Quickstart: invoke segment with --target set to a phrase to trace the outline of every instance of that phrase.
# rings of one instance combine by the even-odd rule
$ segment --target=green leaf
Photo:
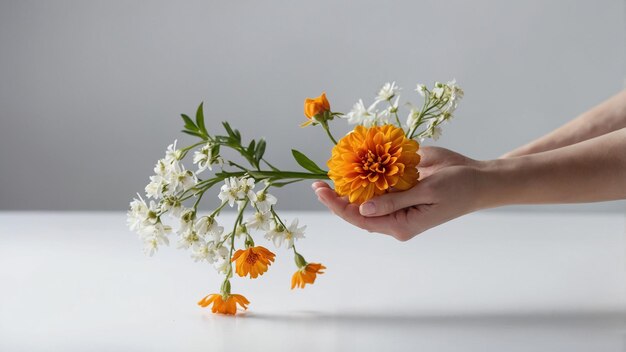
[[[184,130],[180,131],[182,132],[196,137],[198,137],[204,140],[207,140],[207,137],[201,134],[196,131]]]
[[[196,123],[198,127],[199,132],[207,136],[208,136],[208,132],[206,129],[204,120],[203,109],[203,103],[201,103],[198,108],[196,114]]]
[[[254,156],[255,147],[256,145],[256,141],[254,140],[252,140],[249,145],[247,149],[247,152],[250,156]]]
[[[215,141],[222,144],[228,144],[230,140],[230,137],[226,136],[215,136]]]
[[[234,138],[235,138],[235,134],[230,125],[228,122],[222,122],[223,125],[229,136],[229,137]]]
[[[302,181],[302,179],[298,179],[294,180],[285,182],[279,182],[273,183],[272,181],[271,186],[273,187],[280,188],[282,187],[293,183]]]
[[[258,163],[259,162],[260,162],[264,155],[266,147],[266,142],[262,137],[257,144],[256,149],[254,153],[254,156]]]
[[[318,166],[310,159],[302,153],[294,149],[292,149],[292,153],[294,158],[300,166],[301,166],[305,169],[314,173],[327,173],[323,170]]]
[[[190,117],[185,114],[181,114],[181,116],[184,121],[185,125],[184,127],[189,130],[193,131],[197,131],[198,129],[197,127],[191,119]]]

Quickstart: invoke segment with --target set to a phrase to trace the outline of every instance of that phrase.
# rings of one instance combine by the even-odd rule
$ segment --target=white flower
[[[238,181],[236,177],[230,177],[224,180],[225,184],[221,186],[220,192],[218,197],[222,202],[222,204],[228,202],[229,206],[233,207],[235,202],[238,198],[238,190],[239,186]]]
[[[191,229],[188,230],[180,234],[177,248],[183,248],[188,249],[192,246],[197,245],[202,245],[206,243],[201,236],[197,233]]]
[[[265,190],[262,190],[256,193],[256,200],[255,205],[259,212],[264,213],[268,212],[272,206],[276,204],[278,199],[274,196],[270,194]]]
[[[417,92],[423,97],[425,97],[427,93],[426,86],[423,84],[417,84],[417,86],[415,90]]]
[[[413,127],[417,122],[420,113],[420,109],[412,105],[411,106],[406,122],[409,129]]]
[[[429,132],[431,136],[432,139],[436,141],[437,140],[439,139],[442,133],[442,128],[438,126],[433,126],[431,127]]]
[[[171,164],[181,159],[182,155],[182,151],[177,149],[176,148],[177,140],[175,140],[173,144],[170,144],[167,148],[166,152],[165,161],[170,164]]]
[[[239,181],[240,189],[238,195],[240,199],[244,199],[246,196],[251,202],[255,202],[257,199],[256,194],[253,190],[255,186],[255,184],[254,179],[250,178],[248,178],[244,176]]]
[[[446,84],[446,94],[445,98],[447,98],[447,102],[442,109],[442,111],[452,114],[456,110],[458,106],[459,101],[464,97],[464,91],[456,84],[456,80],[452,80]]]
[[[363,101],[359,100],[353,107],[351,111],[346,115],[350,124],[360,124],[369,127],[376,123],[378,113],[376,107],[379,102],[380,101],[376,101],[371,105],[367,108],[365,108]]]
[[[216,226],[213,230],[207,233],[207,236],[209,236],[209,239],[216,243],[222,240],[222,236],[224,232],[224,227],[220,226]]]
[[[204,243],[206,244],[201,244],[192,248],[191,257],[196,261],[206,261],[211,264],[216,261],[216,253],[212,243]]]
[[[151,256],[157,251],[159,245],[169,245],[169,241],[166,235],[167,233],[171,232],[171,227],[162,224],[159,222],[155,224],[147,226],[143,228],[141,234],[144,240],[144,252]]]
[[[435,86],[432,90],[433,96],[437,99],[441,99],[443,96],[445,90],[444,85],[436,81]]]
[[[304,238],[304,231],[306,228],[306,226],[298,227],[298,220],[297,218],[292,221],[290,225],[285,228],[281,225],[276,225],[265,235],[265,239],[272,240],[276,247],[280,247],[283,243],[287,243],[287,248],[293,247],[295,240]]]
[[[167,182],[162,176],[157,174],[158,175],[150,176],[150,182],[145,188],[146,196],[149,198],[159,199],[163,196],[163,192],[167,183]]]
[[[161,199],[160,208],[161,212],[168,212],[171,216],[176,217],[180,217],[184,209],[181,202],[179,198],[175,197],[165,197],[162,201]]]
[[[156,224],[158,220],[158,208],[155,202],[151,201],[149,205],[143,199],[139,194],[138,199],[136,198],[131,201],[129,210],[127,214],[127,223],[130,229],[139,233],[144,233],[146,227]]]
[[[275,223],[267,233],[266,232],[265,238],[268,240],[273,242],[276,247],[280,247],[284,241],[286,229],[281,225]]]
[[[159,245],[157,238],[151,237],[153,238],[146,239],[144,242],[144,253],[147,255],[152,256],[157,252],[158,248],[158,243]]]
[[[235,230],[235,236],[239,237],[243,234],[248,234],[248,232],[247,228],[245,224],[238,224]]]
[[[216,270],[221,274],[226,274],[231,266],[231,263],[229,255],[229,249],[224,246],[219,246],[215,251],[216,259],[213,265]]]
[[[173,163],[168,161],[164,159],[159,159],[156,164],[154,168],[154,171],[156,175],[160,176],[165,177],[171,173],[173,167]]]
[[[188,231],[193,229],[194,227],[194,223],[196,215],[195,211],[192,209],[186,209],[181,212],[180,219],[180,227],[178,232],[180,233]]]
[[[183,192],[188,190],[194,187],[198,183],[197,178],[195,174],[189,170],[185,170],[184,166],[178,164],[170,175],[169,184],[168,188],[167,193],[172,194],[179,192]]]
[[[269,212],[259,212],[257,211],[252,217],[248,219],[246,223],[246,227],[251,228],[255,230],[262,230],[266,231],[270,229],[272,218]]]
[[[385,83],[381,89],[380,89],[376,98],[376,101],[388,101],[392,99],[397,93],[400,89],[395,83],[395,80],[394,82],[390,83],[389,82]]]
[[[209,239],[215,242],[219,242],[223,233],[224,229],[223,227],[218,225],[217,221],[211,217],[206,216],[199,218],[195,225],[196,230],[200,235],[209,237]]]
[[[205,144],[199,151],[195,151],[193,158],[193,163],[198,165],[198,173],[203,171],[207,169],[212,170],[211,164],[213,160],[214,156],[213,157],[212,152],[213,146],[209,143]]]
[[[237,203],[239,208],[243,206],[246,196],[250,201],[255,202],[257,199],[256,195],[253,190],[255,186],[254,179],[245,176],[239,179],[232,177],[225,179],[225,184],[221,188],[218,197],[223,203],[228,202],[229,206],[233,207],[236,201],[241,201]]]

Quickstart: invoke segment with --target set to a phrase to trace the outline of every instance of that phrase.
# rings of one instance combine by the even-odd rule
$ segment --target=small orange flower
[[[247,305],[250,303],[243,295],[235,294],[229,294],[225,300],[221,294],[209,294],[202,299],[197,303],[202,307],[207,307],[212,304],[212,312],[215,313],[234,315],[237,313],[237,304],[239,304],[243,309],[247,309]]]
[[[305,266],[294,273],[292,277],[291,285],[291,289],[294,289],[295,287],[304,288],[306,284],[313,284],[316,278],[317,274],[323,274],[322,270],[326,270],[326,267],[318,263],[310,263]]]
[[[326,97],[325,93],[322,93],[319,97],[313,98],[306,98],[304,104],[304,114],[309,119],[300,126],[304,127],[314,122],[313,118],[317,115],[325,112],[330,110],[330,106],[329,102]]]
[[[417,153],[420,145],[414,140],[406,138],[402,129],[391,125],[369,127],[357,126],[353,131],[342,138],[332,150],[331,158],[327,163],[329,170],[328,176],[334,181],[336,192],[341,196],[348,196],[351,203],[362,203],[393,188],[399,190],[406,190],[417,184],[419,175],[417,168],[421,157]]]
[[[232,257],[231,262],[236,261],[236,271],[238,275],[242,277],[250,274],[250,278],[256,278],[268,270],[268,268],[274,260],[275,254],[260,245],[242,250],[237,250]]]

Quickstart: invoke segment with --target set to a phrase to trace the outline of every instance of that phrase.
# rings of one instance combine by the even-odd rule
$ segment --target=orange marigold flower
[[[294,289],[295,287],[304,288],[306,284],[313,284],[316,278],[317,274],[323,274],[322,270],[326,270],[326,267],[319,263],[310,263],[295,272],[292,277],[291,285],[291,289]]]
[[[213,304],[211,309],[213,313],[227,314],[231,315],[235,315],[237,312],[237,304],[243,308],[243,309],[247,309],[247,305],[250,303],[243,295],[235,294],[229,294],[225,300],[221,294],[209,294],[200,300],[198,303],[201,307],[207,307],[212,304]]]
[[[383,194],[392,188],[399,190],[406,190],[417,184],[419,175],[417,168],[421,157],[417,153],[420,145],[414,140],[406,138],[402,129],[392,125],[374,126],[367,128],[359,125],[353,131],[342,138],[332,150],[331,158],[328,162],[329,171],[328,176],[334,181],[336,192],[341,196],[348,196],[351,203],[362,203],[377,195]]]
[[[304,114],[309,119],[300,126],[304,127],[314,122],[313,118],[317,115],[325,112],[330,110],[330,106],[329,102],[326,97],[325,93],[322,93],[319,97],[313,98],[306,98],[304,104]]]
[[[250,278],[256,278],[268,270],[268,268],[274,260],[275,254],[264,247],[260,246],[256,246],[242,250],[237,250],[232,257],[231,262],[236,261],[236,271],[238,275],[242,277],[250,274]]]

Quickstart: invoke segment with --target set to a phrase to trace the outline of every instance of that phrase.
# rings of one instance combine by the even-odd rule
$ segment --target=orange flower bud
[[[326,97],[325,92],[319,96],[315,98],[306,98],[304,104],[304,114],[309,120],[302,124],[302,127],[306,126],[314,122],[313,118],[317,115],[321,114],[325,112],[330,111],[330,106],[329,102]]]

